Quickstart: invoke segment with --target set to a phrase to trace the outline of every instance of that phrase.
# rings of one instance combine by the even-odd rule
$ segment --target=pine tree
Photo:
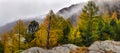
[[[8,34],[7,33],[3,33],[1,38],[1,42],[3,45],[4,49],[4,53],[7,53],[7,46],[9,38],[8,40]]]
[[[26,26],[24,24],[22,20],[18,20],[16,24],[13,28],[13,32],[16,34],[18,34],[25,35],[26,30]]]
[[[31,21],[28,27],[27,33],[26,37],[25,37],[27,42],[28,42],[32,41],[35,37],[35,32],[39,30],[39,23],[38,22],[34,20],[35,21]]]
[[[115,10],[112,15],[112,19],[117,20],[118,20],[117,13]]]
[[[41,22],[41,31],[45,30],[43,31],[47,32],[43,35],[46,35],[46,48],[49,49],[50,47],[50,42],[51,32],[51,28],[52,30],[54,26],[55,28],[54,24],[55,25],[54,23],[56,22],[53,22],[55,18],[56,20],[56,17],[53,11],[51,10],[48,15],[47,15],[45,20],[44,20],[42,24]]]
[[[114,40],[116,41],[120,41],[120,34],[119,36],[120,32],[120,22],[118,22],[114,29],[115,33],[115,37]]]
[[[38,32],[36,34],[38,35],[36,35],[38,38],[43,38],[43,39],[39,39],[41,41],[43,47],[45,44],[48,45],[49,44],[49,48],[52,47],[56,46],[61,43],[62,44],[63,37],[68,36],[69,35],[69,31],[67,33],[65,33],[66,32],[65,30],[67,28],[68,29],[68,28],[71,28],[72,25],[71,25],[71,22],[69,20],[66,20],[62,17],[61,16],[54,14],[54,12],[52,11],[49,12],[49,14],[46,16],[45,20],[40,24],[40,30],[38,30]],[[45,43],[45,40],[47,40],[46,43]],[[49,36],[48,36],[48,32],[49,32]],[[48,41],[50,42],[47,44]],[[48,37],[48,38],[45,38],[45,37]],[[64,36],[63,34],[65,34]],[[67,40],[66,42],[68,42]],[[65,37],[68,38],[68,37]],[[67,27],[68,26],[68,27]],[[48,28],[49,27],[49,28]],[[64,32],[65,31],[65,32]],[[67,34],[68,33],[68,34]],[[47,36],[46,36],[47,35]]]
[[[2,46],[5,46],[1,43],[1,39],[0,41],[0,53],[4,53],[4,47]]]
[[[17,34],[16,38],[17,38],[16,42],[20,42],[18,44],[18,48],[20,51],[21,47],[21,38],[23,38],[25,36],[26,32],[26,27],[23,22],[22,20],[18,20],[15,26],[14,26],[12,31],[13,31],[16,36]]]
[[[107,23],[105,24],[110,23],[111,17],[110,19],[110,14],[107,10],[103,15],[103,17],[102,15],[104,22]]]
[[[62,44],[68,44],[68,36],[70,32],[70,28],[71,27],[67,26],[63,29],[63,35]]]
[[[97,27],[98,22],[97,21],[99,18],[97,14],[98,10],[98,6],[94,3],[96,2],[90,1],[88,3],[84,8],[82,12],[79,17],[80,19],[80,24],[79,22],[80,30],[79,28],[81,37],[83,39],[82,42],[84,45],[88,46],[93,42],[91,41],[95,41],[93,39],[97,37],[93,36],[93,34],[94,36],[96,31],[94,30],[97,30]],[[95,25],[96,27],[96,28],[94,27]]]

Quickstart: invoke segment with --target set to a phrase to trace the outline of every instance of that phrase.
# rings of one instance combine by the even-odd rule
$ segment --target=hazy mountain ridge
[[[68,18],[72,15],[78,13],[80,13],[82,9],[86,3],[80,3],[78,4],[74,4],[69,7],[66,7],[58,11],[57,14],[62,16],[66,18]]]
[[[120,0],[113,0],[115,1],[111,0],[90,0],[93,1],[99,6],[99,12],[97,13],[101,14],[105,13],[107,11],[111,12],[109,13],[112,14],[115,10],[118,14],[118,18],[120,18]],[[81,3],[72,5],[69,7],[64,8],[57,12],[59,13],[56,13],[64,17],[69,18],[70,18],[71,21],[73,25],[76,25],[76,23],[75,23],[78,16],[82,11],[82,10],[85,4],[86,6],[87,3],[88,2],[85,3]]]
[[[0,34],[4,33],[2,32],[7,32],[13,29],[14,26],[16,25],[17,21],[12,21],[14,22],[11,22],[5,25],[0,27]],[[35,20],[40,23],[45,19],[43,18],[36,17],[34,18],[29,19],[31,18],[28,19],[22,19],[23,23],[27,26],[31,21]]]
[[[56,13],[57,14],[64,17],[65,18],[70,18],[71,21],[73,25],[76,25],[76,20],[79,14],[81,13],[84,6],[85,4],[86,6],[87,2],[83,2],[83,3],[74,4],[69,7],[67,7],[63,8]],[[120,9],[120,0],[113,0],[115,1],[111,0],[91,0],[93,1],[98,5],[100,10],[99,11],[100,14],[102,14],[108,10],[111,14],[114,10],[116,10],[118,14],[118,18],[120,18],[120,13],[119,15]],[[16,21],[15,21],[13,22],[12,22],[0,27],[0,35],[2,32],[9,31],[11,29],[13,29],[11,28],[15,25]],[[40,17],[39,15],[39,17],[30,19],[31,18],[27,19],[23,19],[23,22],[26,23],[27,23],[33,20],[38,20],[36,21],[40,22],[44,20],[43,16],[41,19]]]

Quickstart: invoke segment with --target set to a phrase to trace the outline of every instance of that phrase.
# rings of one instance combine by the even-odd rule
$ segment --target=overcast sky
[[[48,13],[50,9],[51,11],[51,9],[55,12],[56,12],[62,8],[70,6],[70,5],[82,2],[85,2],[89,0],[0,0],[0,24],[1,22],[0,26],[3,25],[7,24],[6,23],[20,19],[31,17],[33,17],[43,15]]]

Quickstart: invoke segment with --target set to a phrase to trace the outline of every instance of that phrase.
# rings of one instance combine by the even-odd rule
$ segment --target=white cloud
[[[31,16],[37,16],[42,15],[48,13],[48,11],[52,9],[56,12],[62,8],[68,6],[69,6],[76,3],[85,2],[89,0],[0,0],[0,23],[2,23],[0,26],[12,21],[22,18],[25,18]]]

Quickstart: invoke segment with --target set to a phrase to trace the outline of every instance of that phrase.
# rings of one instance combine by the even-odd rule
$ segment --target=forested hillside
[[[40,23],[34,20],[29,23],[29,25],[27,25],[21,20],[17,21],[15,27],[14,25],[13,29],[7,32],[2,33],[0,40],[0,51],[6,53],[15,53],[20,52],[29,48],[34,47],[40,47],[46,49],[50,49],[56,46],[62,45],[65,44],[74,44],[74,45],[87,47],[91,45],[93,42],[97,41],[112,40],[116,41],[120,41],[120,21],[118,16],[119,14],[117,10],[115,9],[114,8],[112,13],[108,10],[107,10],[102,14],[99,13],[100,8],[99,7],[95,2],[91,1],[89,1],[83,8],[81,12],[77,17],[77,20],[73,22],[76,22],[76,25],[73,25],[70,19],[71,18],[64,18],[64,17],[54,13],[53,10],[49,10],[51,11],[46,15],[46,17],[43,22]]]

